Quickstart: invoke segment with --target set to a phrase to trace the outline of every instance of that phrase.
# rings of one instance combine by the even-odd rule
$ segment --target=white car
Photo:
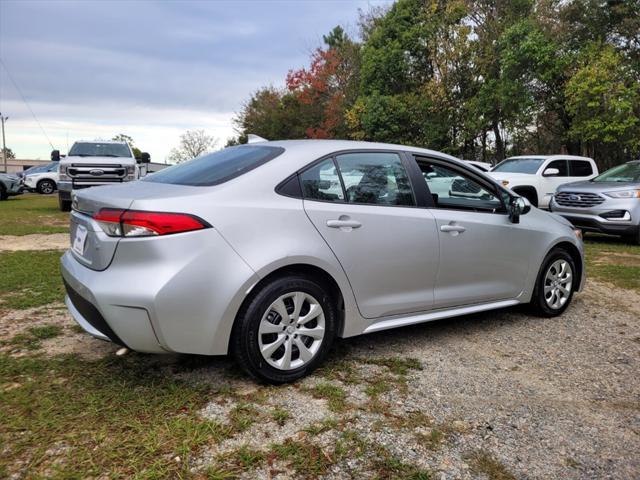
[[[490,171],[492,167],[492,164],[487,162],[483,162],[471,160],[463,160],[467,163],[473,166],[479,170],[486,173]]]
[[[547,209],[551,200],[558,186],[571,182],[588,180],[598,175],[598,167],[592,158],[567,155],[528,155],[507,158],[492,169],[488,174],[515,193],[528,199],[533,206]]]
[[[37,192],[41,194],[52,194],[57,188],[59,177],[58,172],[59,166],[59,162],[51,162],[50,164],[34,167],[33,167],[25,171],[23,177],[25,186],[28,190]]]

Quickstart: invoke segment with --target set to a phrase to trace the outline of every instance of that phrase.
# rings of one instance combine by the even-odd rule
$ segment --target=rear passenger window
[[[559,174],[554,176],[557,177],[565,177],[569,176],[568,172],[568,168],[567,161],[565,160],[556,160],[551,162],[546,166],[545,171],[550,168],[555,168],[559,170]]]
[[[304,198],[314,200],[327,201],[344,202],[344,195],[338,174],[332,159],[328,159],[302,172],[300,177]]]
[[[343,181],[348,203],[375,205],[410,206],[415,205],[411,187],[407,173],[398,154],[378,152],[368,152],[364,153],[349,153],[336,156],[336,160]]]
[[[585,177],[593,175],[593,170],[590,162],[586,161],[578,160],[569,160],[570,170],[570,176],[577,177]]]

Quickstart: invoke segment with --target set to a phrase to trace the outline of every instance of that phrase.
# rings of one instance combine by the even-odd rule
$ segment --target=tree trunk
[[[494,121],[492,126],[495,138],[496,150],[496,158],[498,162],[502,161],[505,157],[504,145],[503,141],[499,127],[499,123],[496,121]]]

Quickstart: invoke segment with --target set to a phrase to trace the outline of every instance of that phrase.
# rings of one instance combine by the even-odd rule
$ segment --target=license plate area
[[[77,255],[84,256],[88,232],[87,228],[82,225],[77,225],[72,243],[72,249]]]

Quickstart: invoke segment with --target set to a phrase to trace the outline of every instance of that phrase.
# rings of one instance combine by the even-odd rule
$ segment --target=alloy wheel
[[[264,314],[260,322],[258,332],[258,344],[262,356],[271,366],[280,370],[291,370],[302,367],[311,361],[320,349],[325,335],[325,316],[321,305],[313,296],[304,292],[296,291],[284,294],[277,298],[269,307]]]
[[[54,189],[53,185],[50,181],[45,181],[41,183],[40,188],[41,193],[45,194],[49,194],[53,193]]]
[[[556,310],[561,308],[567,301],[571,294],[573,273],[569,262],[563,259],[559,259],[551,264],[545,276],[544,289],[544,297],[546,302],[549,307]]]

